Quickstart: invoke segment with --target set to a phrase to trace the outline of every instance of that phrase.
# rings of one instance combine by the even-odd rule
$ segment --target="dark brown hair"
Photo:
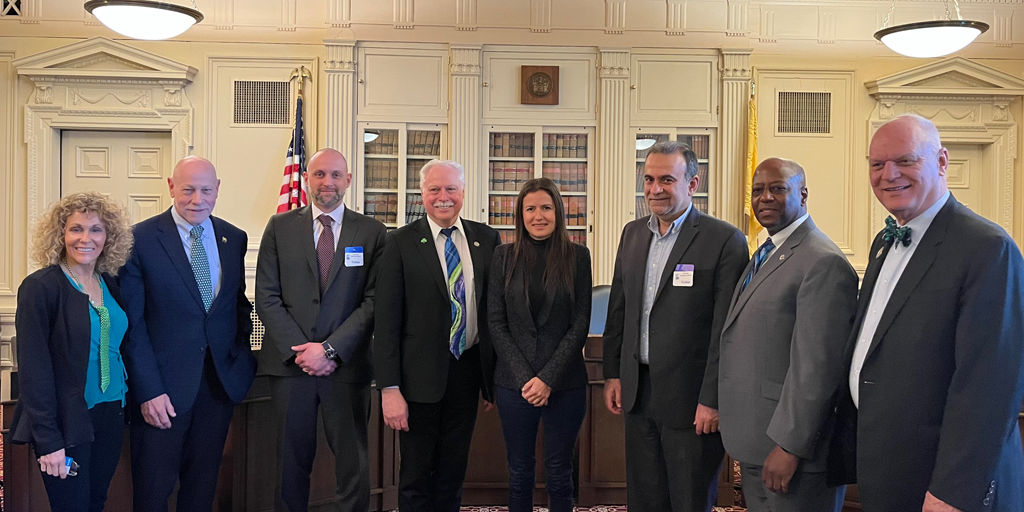
[[[555,183],[549,177],[533,178],[525,182],[516,199],[514,216],[515,224],[515,240],[512,245],[512,257],[506,262],[506,288],[510,283],[512,275],[517,268],[523,272],[528,285],[529,277],[525,274],[536,257],[536,249],[529,239],[530,235],[523,220],[523,202],[526,195],[538,191],[546,192],[552,198],[555,214],[555,228],[550,238],[550,246],[547,254],[543,280],[545,293],[554,293],[560,288],[565,289],[573,300],[575,272],[575,253],[566,228],[565,210],[562,198]]]

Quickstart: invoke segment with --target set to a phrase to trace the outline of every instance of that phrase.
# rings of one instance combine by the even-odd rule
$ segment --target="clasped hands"
[[[289,347],[296,353],[295,360],[295,364],[301,367],[306,374],[313,376],[325,376],[329,375],[337,368],[338,364],[335,360],[326,358],[322,344],[315,342],[308,342],[303,344]]]

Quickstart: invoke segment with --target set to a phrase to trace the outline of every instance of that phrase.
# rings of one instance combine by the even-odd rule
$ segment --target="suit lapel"
[[[872,339],[866,358],[871,355],[909,297],[919,284],[934,262],[938,254],[938,248],[944,242],[953,211],[957,205],[951,194],[949,199],[933,220],[924,235],[918,247],[900,276],[886,305]]]
[[[211,216],[211,220],[214,230],[214,236],[218,251],[218,258],[220,262],[221,271],[220,280],[220,291],[234,289],[234,283],[229,283],[227,280],[233,276],[241,275],[236,264],[236,258],[232,257],[229,250],[229,243],[234,242],[229,240],[225,234],[225,228],[221,220]],[[217,293],[211,306],[211,312],[226,294],[222,293]]]
[[[675,243],[670,253],[663,271],[655,297],[652,303],[657,301],[665,287],[668,285],[674,271],[676,262],[680,260],[699,232],[699,222],[700,212],[694,207],[683,221]]]
[[[361,225],[360,218],[352,211],[346,208],[343,214],[340,234],[328,279],[327,284],[328,290],[331,286],[340,270],[344,266],[345,250],[346,247],[361,247],[358,241]],[[368,263],[365,259],[366,255],[364,252],[364,265]]]
[[[485,269],[489,262],[484,248],[479,239],[479,233],[474,225],[463,219],[462,224],[467,241],[467,245],[470,252],[474,273],[474,289],[476,301],[487,299],[482,297],[484,284],[482,279],[477,278],[481,269]]]
[[[417,249],[427,271],[431,276],[442,296],[449,297],[448,287],[445,278],[445,272],[440,266],[440,261],[437,252],[435,241],[432,235],[428,221],[423,217],[416,221],[415,233],[420,237],[413,242],[417,245]]]
[[[159,233],[158,238],[174,268],[179,274],[193,298],[201,308],[205,308],[196,282],[194,273],[185,253],[182,239],[169,209],[160,217],[157,225]]]
[[[736,289],[739,294],[734,293],[734,302],[724,325],[723,330],[729,326],[759,286],[771,275],[782,267],[786,261],[791,260],[792,255],[810,231],[816,227],[809,216],[786,240],[782,246],[778,248],[768,261],[763,264],[760,270],[756,273],[747,287],[740,292],[739,289],[753,265],[753,259],[748,265],[741,277]]]

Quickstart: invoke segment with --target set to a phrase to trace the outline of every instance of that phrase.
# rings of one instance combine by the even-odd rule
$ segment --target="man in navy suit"
[[[945,179],[949,156],[933,123],[916,115],[904,115],[879,127],[869,146],[870,182],[877,199],[892,215],[872,244],[849,346],[849,382],[841,406],[840,439],[850,440],[856,432],[856,473],[860,498],[865,510],[940,512],[957,511],[1024,511],[1024,461],[1017,423],[1024,391],[1024,261],[1017,246],[1002,228],[972,212],[949,193]]]
[[[244,399],[255,375],[255,360],[250,351],[251,305],[245,296],[244,260],[247,244],[247,233],[212,215],[220,184],[214,167],[208,160],[191,156],[178,161],[168,182],[173,207],[134,226],[134,251],[121,273],[121,290],[130,325],[124,352],[132,399],[131,444],[134,510],[139,511],[165,510],[176,481],[181,480],[176,502],[178,511],[211,510],[223,448],[235,403]]]

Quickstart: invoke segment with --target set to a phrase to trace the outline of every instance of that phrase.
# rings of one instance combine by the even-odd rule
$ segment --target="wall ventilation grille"
[[[0,0],[0,17],[17,16],[21,16],[21,0]]]
[[[289,125],[290,86],[289,82],[269,81],[234,81],[234,110],[233,123],[238,124]]]
[[[777,132],[788,134],[830,134],[830,112],[831,92],[778,92]]]

